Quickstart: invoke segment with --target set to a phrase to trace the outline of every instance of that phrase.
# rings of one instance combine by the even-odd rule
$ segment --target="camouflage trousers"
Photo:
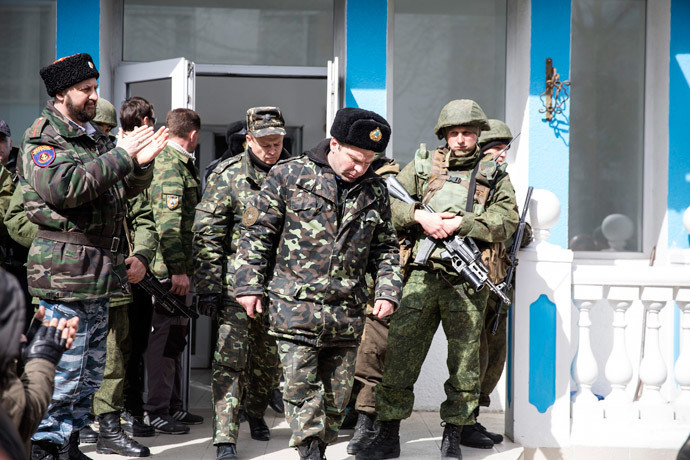
[[[490,293],[485,311],[484,324],[482,331],[480,345],[480,376],[481,386],[479,402],[480,406],[490,406],[490,395],[495,388],[503,372],[507,355],[507,331],[506,327],[507,311],[508,306],[504,305],[501,312],[498,311],[499,305],[499,299],[495,294]],[[499,317],[498,327],[495,335],[490,334],[497,315],[498,313]],[[514,291],[507,292],[508,297],[512,299]]]
[[[49,321],[53,318],[70,318],[75,316],[79,318],[78,330],[71,348],[64,352],[56,369],[55,382],[52,398],[46,414],[32,438],[35,441],[45,441],[59,445],[66,444],[72,432],[77,431],[89,423],[88,417],[91,410],[92,397],[99,387],[104,373],[109,299],[108,298],[64,303],[41,300],[40,305],[45,307],[45,320]]]
[[[389,326],[389,317],[381,319],[367,315],[363,336],[357,354],[355,370],[356,387],[358,387],[354,409],[371,415],[375,415],[375,396],[374,389],[377,384],[381,382],[387,346]]]
[[[125,353],[123,346],[127,340],[129,333],[128,304],[110,307],[108,317],[108,330],[106,342],[106,356],[105,369],[102,382],[100,387],[93,397],[93,414],[99,415],[122,410],[124,405]]]
[[[239,428],[239,412],[244,392],[244,407],[247,414],[257,418],[263,417],[271,396],[271,392],[278,384],[280,378],[278,353],[275,338],[268,334],[268,327],[264,322],[266,318],[260,315],[255,319],[248,318],[245,309],[235,302],[223,307],[219,315],[218,341],[212,365],[212,388],[214,407],[213,421],[214,425],[213,444],[228,443],[237,443]]]
[[[384,421],[404,419],[411,415],[414,402],[414,386],[439,324],[442,324],[447,340],[449,377],[444,384],[446,399],[441,405],[440,414],[443,421],[458,425],[474,424],[474,411],[477,407],[480,389],[479,376],[479,359],[480,337],[483,324],[483,313],[487,295],[485,291],[475,292],[456,277],[434,271],[413,270],[404,287],[400,306],[391,318],[386,359],[382,382],[376,388],[376,410],[379,419]]]
[[[354,379],[354,372],[357,347],[327,347],[319,348],[308,345],[285,340],[278,340],[278,349],[284,372],[285,381],[283,399],[285,403],[285,415],[292,431],[289,446],[301,445],[307,437],[315,437],[328,444],[336,441],[339,428],[342,423],[346,406],[349,399]]]

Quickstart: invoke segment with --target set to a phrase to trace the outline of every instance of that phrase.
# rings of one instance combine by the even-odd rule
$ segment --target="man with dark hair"
[[[133,96],[126,99],[122,104],[120,111],[120,126],[123,131],[129,132],[140,126],[154,126],[156,121],[154,107],[151,103],[142,97],[137,96]]]
[[[126,210],[126,197],[135,196],[150,183],[152,172],[150,164],[167,143],[167,130],[156,133],[149,127],[139,129],[115,146],[89,122],[95,117],[99,74],[90,55],[82,53],[60,59],[40,71],[48,93],[52,98],[40,116],[24,134],[17,170],[27,215],[39,228],[30,248],[27,268],[30,293],[39,298],[47,319],[77,316],[81,326],[72,348],[64,353],[57,366],[56,385],[48,412],[32,439],[32,458],[66,458],[82,460],[88,458],[78,448],[78,432],[88,421],[92,396],[100,384],[103,375],[109,297],[117,292],[129,290],[121,243],[122,225]]]
[[[149,193],[159,240],[158,248],[150,267],[154,275],[182,302],[189,305],[190,276],[193,272],[192,230],[195,208],[201,197],[199,175],[195,163],[195,150],[199,142],[201,124],[199,115],[191,109],[180,108],[167,112],[166,123],[171,135],[168,144],[156,163]],[[148,398],[145,406],[145,422],[161,433],[182,434],[189,432],[188,424],[201,424],[204,418],[184,411],[181,390],[182,379],[181,356],[187,342],[189,318],[170,312],[155,302],[146,360],[148,372]]]
[[[375,281],[373,314],[381,318],[392,313],[402,288],[398,243],[392,221],[388,191],[384,181],[369,168],[377,152],[384,151],[390,138],[390,126],[384,118],[373,112],[356,108],[345,108],[337,112],[331,130],[332,138],[323,140],[314,148],[302,156],[279,163],[271,169],[260,191],[246,208],[242,218],[243,227],[234,265],[234,295],[252,318],[263,311],[265,294],[269,311],[270,334],[276,337],[285,378],[284,397],[286,418],[292,430],[290,445],[297,447],[302,460],[324,460],[326,446],[336,440],[351,390],[357,349],[365,323],[365,309],[368,293],[365,273],[373,273]]]

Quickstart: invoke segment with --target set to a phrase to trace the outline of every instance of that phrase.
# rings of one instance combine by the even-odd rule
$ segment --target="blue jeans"
[[[67,443],[72,432],[76,432],[89,423],[88,416],[91,411],[92,396],[99,388],[102,380],[105,366],[109,298],[101,299],[67,302],[41,300],[40,305],[45,307],[45,321],[49,321],[53,318],[70,318],[75,316],[79,318],[78,330],[71,348],[63,353],[56,370],[54,391],[48,410],[32,440],[37,441],[45,441],[62,446]]]

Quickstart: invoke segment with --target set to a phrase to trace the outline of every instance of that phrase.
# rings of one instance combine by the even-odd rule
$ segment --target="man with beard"
[[[167,129],[155,133],[151,127],[140,128],[119,142],[116,148],[89,122],[95,117],[99,74],[88,54],[81,53],[61,59],[41,69],[40,73],[51,98],[41,115],[24,134],[18,168],[19,181],[28,219],[38,225],[38,233],[30,248],[27,268],[30,293],[38,298],[45,309],[45,319],[79,317],[79,330],[72,348],[63,355],[57,366],[54,391],[48,411],[32,439],[32,459],[88,459],[78,448],[78,432],[88,421],[92,396],[100,384],[104,369],[109,297],[119,292],[129,290],[123,253],[124,247],[122,233],[127,198],[135,196],[150,183],[152,172],[151,162],[167,143]]]

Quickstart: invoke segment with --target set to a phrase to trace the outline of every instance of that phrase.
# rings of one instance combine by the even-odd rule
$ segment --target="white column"
[[[574,406],[590,406],[597,403],[598,399],[593,393],[591,388],[598,375],[598,367],[591,347],[591,326],[590,311],[594,306],[597,298],[603,297],[603,286],[573,286],[573,292],[574,302],[579,311],[578,330],[578,349],[572,365],[572,376],[578,387],[577,393],[572,398],[574,404],[573,411],[577,410]],[[590,408],[583,411],[583,415],[590,413]],[[587,295],[587,299],[583,299],[583,295]],[[582,292],[586,290],[591,292]],[[596,293],[600,295],[595,297]]]
[[[674,373],[675,379],[681,390],[673,405],[675,412],[675,419],[686,422],[690,421],[690,289],[684,288],[680,288],[676,296],[676,302],[681,312],[680,352],[674,367]]]
[[[614,418],[629,421],[633,415],[631,398],[626,392],[626,388],[632,378],[633,370],[626,346],[626,331],[627,323],[625,315],[633,300],[639,299],[639,287],[611,287],[608,291],[607,299],[614,311],[613,328],[613,346],[605,368],[605,375],[612,388],[611,393],[605,398],[605,418]]]

